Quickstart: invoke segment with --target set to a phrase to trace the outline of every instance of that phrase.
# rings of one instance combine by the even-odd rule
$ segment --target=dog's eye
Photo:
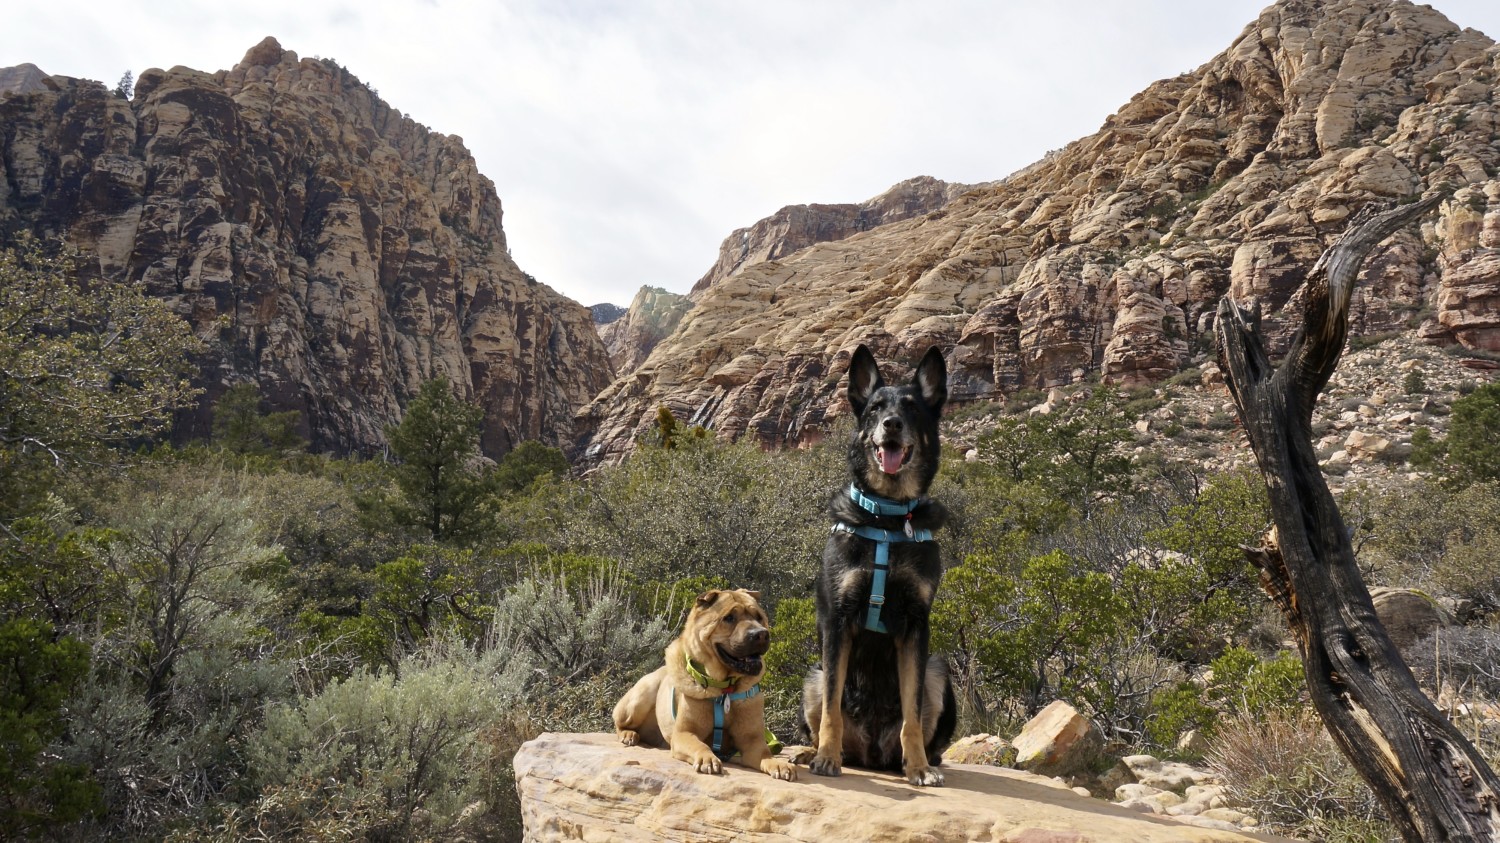
[[[731,625],[737,622],[736,617],[734,613],[730,613],[723,618],[722,621]]]

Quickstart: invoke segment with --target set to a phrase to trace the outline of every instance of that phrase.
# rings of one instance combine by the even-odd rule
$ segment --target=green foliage
[[[152,437],[166,427],[174,410],[190,405],[198,391],[189,384],[190,357],[202,347],[187,325],[160,301],[149,298],[133,286],[100,280],[84,284],[75,280],[72,258],[54,254],[27,236],[0,252],[0,494],[0,507],[16,505],[13,495],[36,467],[67,465],[99,454],[105,448]]]
[[[475,550],[420,544],[399,558],[377,565],[371,576],[372,590],[366,610],[353,622],[342,626],[357,637],[363,657],[371,664],[383,659],[394,665],[397,659],[438,635],[472,642],[482,635],[491,610],[484,602],[500,585],[486,574],[493,570]]]
[[[268,414],[261,411],[261,396],[255,383],[242,383],[232,387],[224,393],[214,405],[212,428],[212,441],[231,453],[243,456],[278,457],[304,449],[308,443],[296,432],[301,416],[295,410]]]
[[[276,839],[298,839],[318,829],[371,840],[438,839],[459,820],[464,807],[482,798],[488,784],[480,779],[487,749],[479,736],[517,703],[528,664],[524,658],[497,650],[487,657],[475,657],[463,648],[436,646],[403,659],[399,671],[362,672],[292,703],[273,706],[267,713],[264,726],[251,737],[248,749],[253,780],[263,795],[247,809],[232,813],[228,822],[246,831],[270,825]],[[420,825],[416,812],[425,812]]]
[[[1408,586],[1470,600],[1481,614],[1500,611],[1500,481],[1485,481],[1455,489],[1439,481],[1392,491],[1371,517],[1374,535],[1362,550],[1363,560],[1372,565],[1380,576],[1393,585]]]
[[[62,824],[73,822],[98,810],[98,792],[83,766],[57,763],[47,757],[46,749],[66,732],[65,703],[88,668],[88,649],[82,642],[66,637],[58,639],[48,624],[23,618],[0,622],[0,824],[9,834],[28,835]]]
[[[1428,393],[1428,387],[1424,377],[1420,369],[1411,368],[1404,377],[1402,384],[1404,393],[1408,395],[1420,395]]]
[[[501,493],[510,494],[526,490],[540,477],[551,474],[559,477],[566,476],[569,470],[569,465],[561,450],[533,441],[526,441],[521,443],[502,458],[495,470],[495,485]]]
[[[410,402],[401,423],[386,429],[390,448],[398,463],[392,472],[402,498],[391,505],[391,514],[398,524],[419,529],[425,536],[436,542],[463,541],[483,533],[491,527],[489,501],[493,494],[493,484],[477,467],[479,430],[484,411],[459,399],[446,379],[440,377],[424,383],[417,397]]]
[[[1249,610],[1263,601],[1258,579],[1241,548],[1250,544],[1268,525],[1270,520],[1265,488],[1258,475],[1246,471],[1214,478],[1192,502],[1170,509],[1167,524],[1146,534],[1146,540],[1178,555],[1165,555],[1127,567],[1121,584],[1141,628],[1151,630],[1160,648],[1192,662],[1211,657],[1225,642],[1245,634],[1254,614]]]
[[[710,438],[710,433],[705,428],[696,425],[689,427],[682,425],[668,407],[660,405],[656,415],[656,422],[646,439],[646,444],[654,445],[663,449],[672,449],[685,442],[701,442]]]
[[[1172,749],[1179,736],[1191,728],[1211,738],[1225,718],[1263,719],[1274,714],[1295,714],[1305,708],[1305,680],[1300,659],[1284,651],[1268,661],[1241,647],[1231,645],[1210,664],[1205,683],[1184,682],[1154,694],[1151,703],[1152,712],[1146,727],[1147,737],[1157,746]]]
[[[1448,435],[1446,440],[1447,460],[1452,472],[1452,480],[1459,485],[1482,481],[1500,480],[1500,383],[1491,383],[1478,388],[1469,394],[1453,402]]]
[[[974,556],[950,572],[933,608],[934,648],[956,652],[965,687],[988,686],[1002,701],[1013,700],[1029,715],[1060,696],[1105,720],[1114,720],[1119,699],[1114,684],[1105,677],[1126,642],[1125,612],[1107,575],[1083,570],[1076,559],[1054,552],[1021,561]]]
[[[636,677],[660,666],[662,651],[671,637],[670,627],[663,616],[640,610],[628,588],[617,578],[596,577],[581,582],[543,575],[521,581],[509,589],[494,607],[496,635],[509,642],[509,648],[529,654],[536,668],[530,680],[569,685],[603,673]]]
[[[1086,514],[1101,499],[1125,492],[1134,465],[1132,459],[1117,447],[1132,438],[1131,424],[1135,418],[1125,410],[1122,397],[1111,389],[1098,387],[1083,401],[1067,405],[1052,414],[1003,419],[976,442],[980,461],[992,467],[1009,481],[1040,483],[1053,490],[1056,497]]]
[[[772,619],[770,648],[765,657],[766,670],[761,684],[767,696],[766,710],[767,724],[778,737],[784,740],[795,731],[803,681],[811,669],[820,659],[815,602],[813,598],[790,597],[779,601]]]
[[[1433,438],[1430,428],[1423,426],[1413,430],[1411,439],[1412,451],[1409,457],[1409,461],[1413,467],[1425,469],[1433,468],[1441,462],[1445,453],[1445,442]]]
[[[524,538],[546,543],[552,548],[615,560],[640,581],[674,582],[689,577],[721,577],[729,586],[759,589],[769,609],[785,594],[807,594],[827,532],[826,502],[839,471],[836,448],[827,446],[792,453],[767,453],[752,443],[725,444],[707,440],[680,439],[674,449],[641,448],[621,465],[602,468],[585,484],[539,484],[524,514],[510,519],[525,525]]]

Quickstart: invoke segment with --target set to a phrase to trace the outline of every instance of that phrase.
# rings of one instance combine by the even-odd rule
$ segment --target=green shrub
[[[1453,402],[1448,435],[1446,441],[1447,461],[1452,470],[1454,483],[1462,484],[1491,480],[1500,480],[1500,383],[1490,383]]]
[[[1416,368],[1411,368],[1403,378],[1403,390],[1406,395],[1416,395],[1427,394],[1428,388],[1425,379],[1421,371]]]
[[[785,742],[794,732],[801,703],[802,684],[812,667],[820,661],[815,601],[810,598],[785,598],[778,604],[772,619],[770,648],[765,657],[766,670],[761,684],[767,696],[765,708],[768,728]]]
[[[469,805],[481,801],[488,783],[481,780],[486,748],[478,736],[519,701],[530,663],[523,655],[500,646],[481,658],[464,646],[439,645],[412,655],[402,662],[399,671],[363,671],[316,694],[268,709],[263,727],[251,737],[248,746],[253,782],[262,795],[248,810],[251,817],[272,819],[283,839],[304,835],[325,818],[337,819],[343,834],[375,840],[442,837]],[[293,793],[296,810],[287,811],[284,804]]]

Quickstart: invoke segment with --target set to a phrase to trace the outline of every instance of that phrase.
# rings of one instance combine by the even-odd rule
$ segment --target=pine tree
[[[445,542],[467,540],[483,530],[490,511],[487,505],[493,494],[490,480],[477,464],[482,409],[456,397],[447,379],[440,377],[424,384],[417,397],[410,402],[401,423],[386,429],[391,451],[399,462],[394,474],[403,499],[392,508],[397,522],[424,530],[434,541]]]

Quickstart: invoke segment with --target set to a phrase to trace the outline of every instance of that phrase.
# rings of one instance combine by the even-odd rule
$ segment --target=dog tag
[[[726,717],[730,714],[732,699],[726,695],[722,701],[722,705],[723,711]]]
[[[914,537],[914,533],[910,517],[904,522],[903,529],[908,540],[912,540]]]

